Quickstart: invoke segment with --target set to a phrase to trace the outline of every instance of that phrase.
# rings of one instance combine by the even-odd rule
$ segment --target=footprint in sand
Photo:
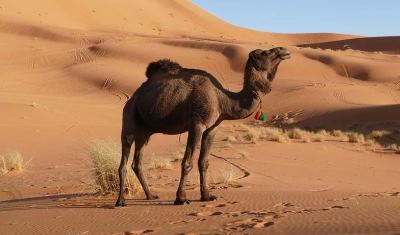
[[[333,205],[335,206],[331,206],[330,208],[335,209],[348,209],[349,207],[348,206],[340,205]]]
[[[203,218],[199,218],[201,219],[192,219],[177,221],[172,221],[168,223],[172,225],[177,224],[183,224],[181,223],[185,224],[193,222],[205,221],[207,219]]]
[[[191,216],[199,216],[203,217],[208,216],[213,216],[222,215],[223,213],[224,212],[216,211],[217,212],[209,211],[206,211],[202,212],[197,212],[196,214],[196,212],[188,214]]]
[[[261,218],[265,220],[276,219],[283,217],[285,216],[276,212],[270,211],[237,211],[235,212],[231,212],[224,214],[224,217],[228,218],[233,217],[238,217],[244,215],[249,215],[254,216],[257,218]]]
[[[225,203],[214,204],[210,204],[202,205],[202,207],[211,208],[216,208],[227,207],[225,206],[236,204],[240,202],[234,201],[229,201]]]
[[[258,228],[264,228],[269,227],[275,224],[273,221],[263,220],[265,219],[252,218],[254,219],[249,219],[239,220],[229,223],[225,224],[225,228],[223,229],[230,231],[243,231],[247,229]]]
[[[289,202],[284,202],[276,204],[272,207],[294,207],[295,205]]]
[[[125,232],[124,235],[136,235],[150,233],[154,232],[154,230],[148,229],[144,230],[137,230]]]
[[[202,206],[202,207],[209,208],[219,208],[224,207],[227,205],[223,203],[219,204],[207,204]]]
[[[386,192],[382,194],[385,196],[400,196],[400,192]]]
[[[180,233],[176,235],[206,235],[211,233],[205,233],[203,232],[199,233],[193,232],[190,232],[186,233]]]

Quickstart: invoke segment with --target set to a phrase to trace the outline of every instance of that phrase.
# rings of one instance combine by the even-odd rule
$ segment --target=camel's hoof
[[[182,205],[189,204],[192,202],[190,200],[184,199],[185,200],[176,199],[174,203],[174,205]]]
[[[157,195],[149,195],[151,196],[147,196],[147,200],[154,200],[159,199],[159,196]]]
[[[124,200],[120,199],[118,199],[115,205],[115,207],[122,207],[126,206],[126,204]]]
[[[217,196],[212,195],[208,195],[210,196],[203,197],[202,196],[200,200],[203,201],[216,201],[217,200]]]

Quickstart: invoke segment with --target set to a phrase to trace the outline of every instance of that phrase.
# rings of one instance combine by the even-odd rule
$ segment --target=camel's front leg
[[[211,127],[205,131],[202,137],[201,147],[200,154],[198,161],[198,165],[200,177],[200,185],[201,197],[201,201],[212,201],[217,199],[217,197],[213,195],[210,195],[209,192],[207,184],[207,171],[209,164],[207,157],[209,153],[216,131],[216,127]]]
[[[186,197],[185,186],[186,178],[190,171],[193,167],[193,159],[192,159],[195,148],[198,143],[199,142],[205,128],[201,125],[195,125],[197,126],[191,128],[189,131],[188,137],[187,144],[184,157],[182,161],[181,170],[181,175],[180,182],[176,195],[176,199],[174,203],[176,205],[188,204],[189,202]]]

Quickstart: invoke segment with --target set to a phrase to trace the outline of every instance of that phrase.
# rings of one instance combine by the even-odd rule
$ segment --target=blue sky
[[[262,31],[289,33],[322,32],[328,32],[352,34],[371,36],[400,36],[400,0],[191,0],[196,4],[209,12],[230,23],[244,27],[251,28]]]

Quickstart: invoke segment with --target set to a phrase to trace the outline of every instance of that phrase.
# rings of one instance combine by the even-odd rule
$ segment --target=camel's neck
[[[265,95],[271,91],[271,82],[275,74],[276,70],[269,73],[266,71],[260,71],[256,70],[252,64],[248,62],[245,69],[244,78],[244,83],[241,92],[235,93],[228,99],[224,105],[226,107],[225,112],[226,119],[234,120],[235,119],[242,119],[247,117],[254,113],[260,106],[262,99]],[[267,79],[267,76],[270,76],[270,79]]]

